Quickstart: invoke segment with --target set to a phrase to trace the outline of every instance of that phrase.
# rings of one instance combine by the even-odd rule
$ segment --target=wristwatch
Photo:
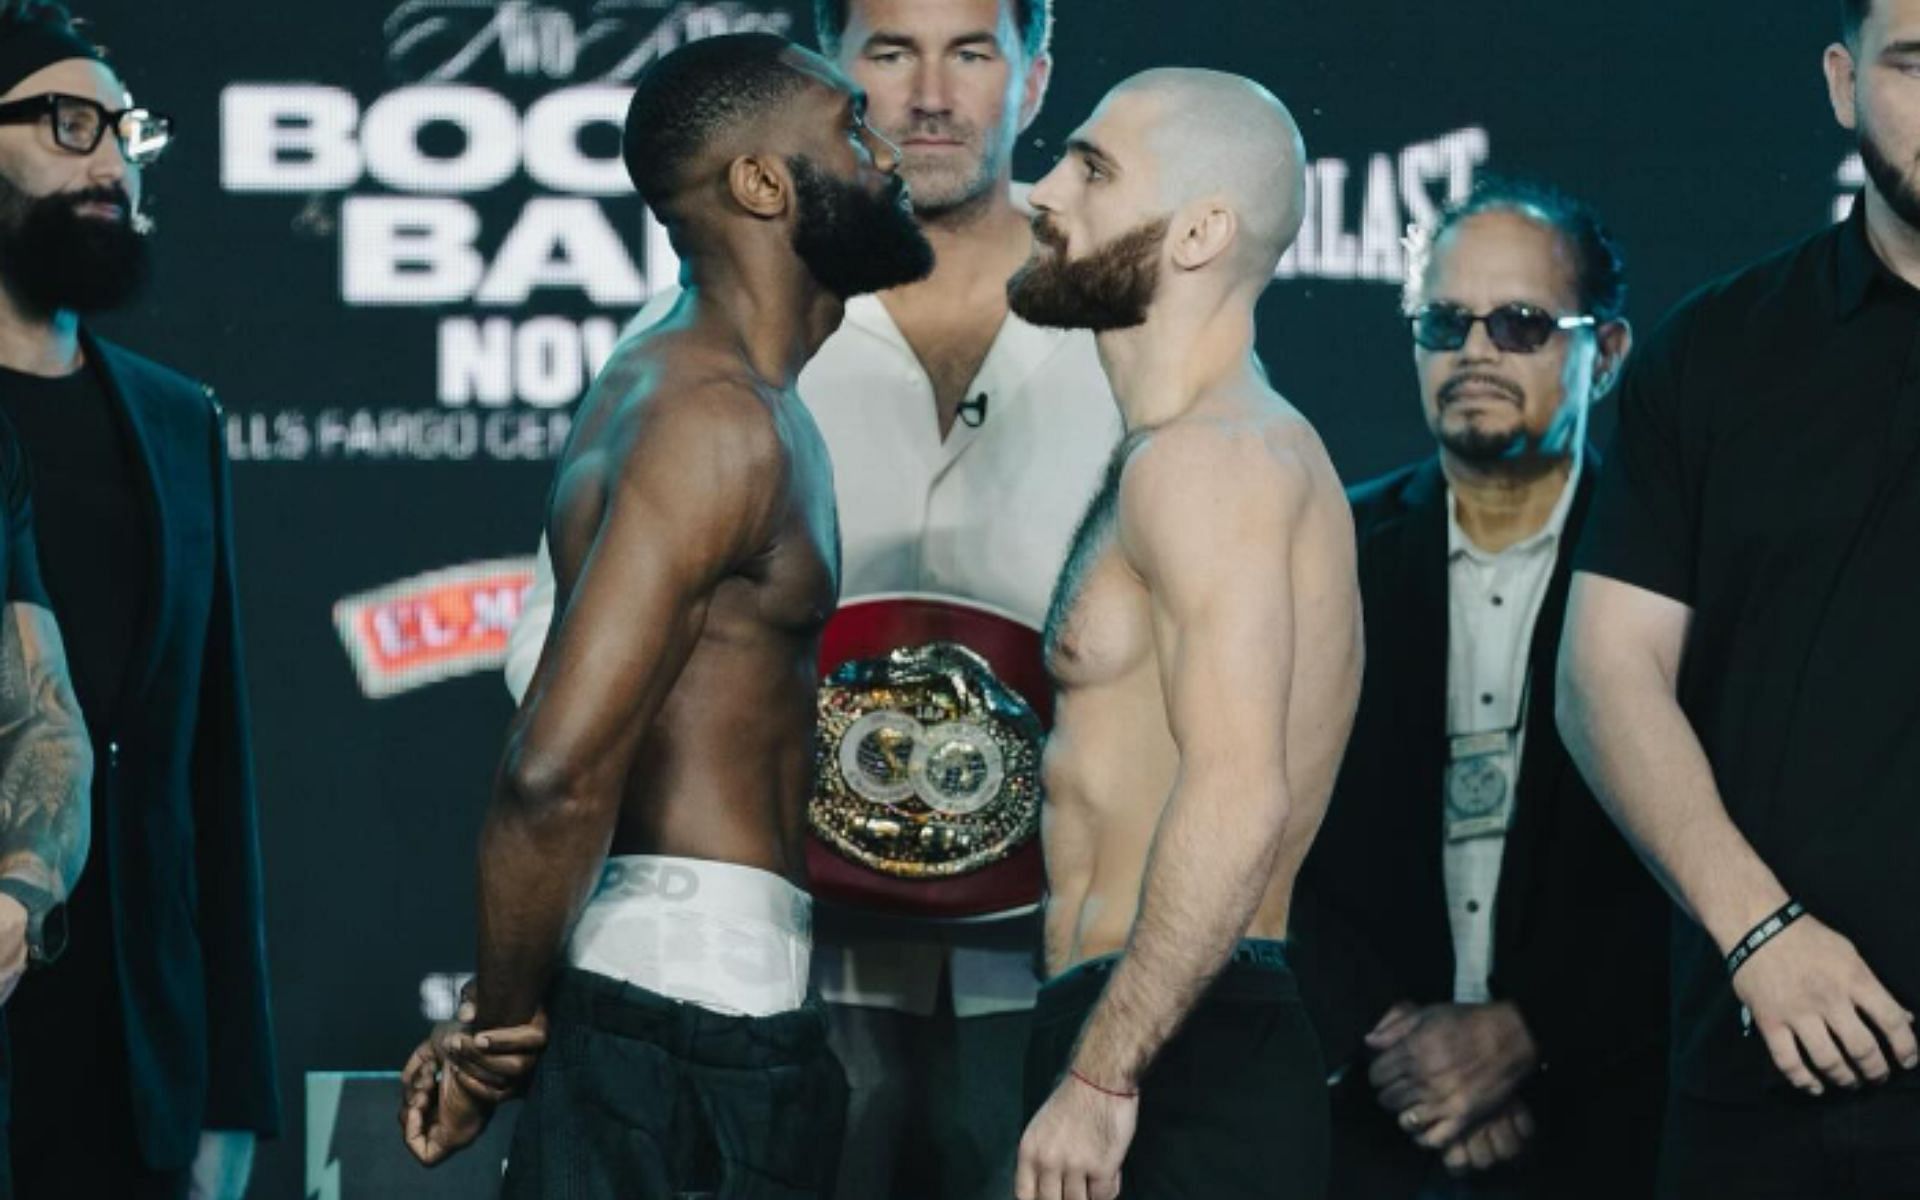
[[[67,934],[65,905],[46,889],[13,877],[0,877],[0,895],[10,896],[22,905],[28,914],[27,943],[29,966],[43,966],[56,961],[65,948]]]

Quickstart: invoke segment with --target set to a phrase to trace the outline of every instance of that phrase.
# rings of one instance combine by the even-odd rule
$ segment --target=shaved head
[[[1269,276],[1298,233],[1303,216],[1306,181],[1304,144],[1299,128],[1285,105],[1267,89],[1245,77],[1202,69],[1164,68],[1139,73],[1117,86],[1102,106],[1139,105],[1147,130],[1144,143],[1155,159],[1163,202],[1170,211],[1198,200],[1217,199],[1237,215],[1248,268]]]

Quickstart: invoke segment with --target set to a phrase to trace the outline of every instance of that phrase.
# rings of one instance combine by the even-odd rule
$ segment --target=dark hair
[[[653,63],[638,78],[625,123],[622,154],[630,177],[644,201],[658,213],[683,185],[685,165],[720,136],[754,122],[797,93],[810,79],[783,57],[794,45],[769,32],[719,35],[689,43]]]
[[[0,0],[0,35],[11,29],[34,26],[45,26],[64,33],[80,34],[76,21],[62,0]]]
[[[1577,287],[1581,311],[1603,323],[1623,316],[1627,299],[1626,265],[1618,243],[1590,205],[1541,180],[1487,173],[1478,177],[1468,197],[1445,208],[1432,228],[1416,232],[1410,237],[1406,289],[1407,308],[1414,307],[1431,259],[1432,248],[1466,218],[1490,211],[1512,211],[1537,220],[1556,230],[1574,250],[1578,265]]]
[[[1029,63],[1047,52],[1051,38],[1053,0],[1002,0],[1011,3],[1015,23],[1019,30],[1025,56]],[[850,0],[814,0],[814,8],[817,44],[830,59],[837,57],[840,50],[840,40],[850,19]]]
[[[1872,0],[1841,0],[1840,11],[1842,39],[1850,46],[1857,45],[1858,36],[1861,28],[1871,11]]]

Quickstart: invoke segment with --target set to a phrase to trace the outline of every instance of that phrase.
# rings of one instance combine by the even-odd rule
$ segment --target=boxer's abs
[[[1049,887],[1045,927],[1048,977],[1079,963],[1124,949],[1136,918],[1154,836],[1177,777],[1178,753],[1167,726],[1156,671],[1148,668],[1140,677],[1081,687],[1063,685],[1056,699],[1055,722],[1044,761],[1046,796],[1043,829]],[[1281,869],[1243,936],[1278,940],[1286,938],[1289,899],[1299,857],[1283,853]]]
[[[794,646],[788,637],[760,630],[747,645],[704,636],[642,742],[624,784],[625,801],[609,850],[614,855],[662,855],[731,863],[772,872],[804,886],[804,838],[806,801],[811,789],[815,691],[813,639]]]

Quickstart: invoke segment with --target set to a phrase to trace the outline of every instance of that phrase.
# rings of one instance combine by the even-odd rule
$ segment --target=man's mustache
[[[1067,237],[1053,222],[1049,214],[1041,213],[1035,216],[1032,222],[1032,231],[1036,240],[1052,249],[1064,252],[1067,246]]]
[[[1484,372],[1464,372],[1448,379],[1439,390],[1438,399],[1443,406],[1452,403],[1461,391],[1471,387],[1478,387],[1497,391],[1509,398],[1517,405],[1524,404],[1525,396],[1524,389],[1504,378]]]
[[[942,117],[918,117],[911,120],[902,128],[886,131],[887,138],[898,146],[911,139],[928,138],[968,143],[972,140],[973,131],[970,126]]]
[[[126,219],[131,220],[134,214],[134,204],[125,189],[117,185],[108,184],[64,194],[62,199],[69,207],[75,209],[88,204],[114,205],[121,209]]]

